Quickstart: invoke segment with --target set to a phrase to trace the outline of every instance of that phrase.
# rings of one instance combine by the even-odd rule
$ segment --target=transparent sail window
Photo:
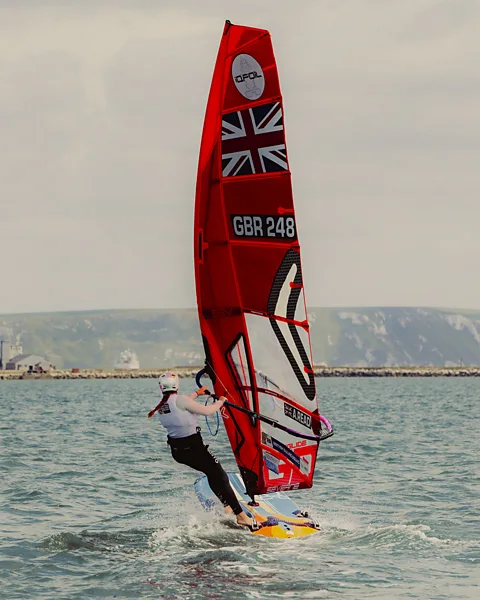
[[[250,314],[245,314],[253,360],[255,368],[256,385],[261,388],[271,389],[297,402],[312,411],[317,408],[317,403],[308,399],[276,334],[273,329],[269,318]],[[308,334],[300,327],[296,327],[298,334],[308,356],[310,356],[310,349],[308,343]],[[303,376],[303,366],[299,367]],[[299,359],[297,350],[296,358]]]
[[[242,388],[251,388],[251,383],[244,337],[240,336],[238,340],[230,352],[229,356],[231,364],[237,377],[237,381]],[[243,392],[247,400],[249,409],[254,411],[252,392],[244,389]]]

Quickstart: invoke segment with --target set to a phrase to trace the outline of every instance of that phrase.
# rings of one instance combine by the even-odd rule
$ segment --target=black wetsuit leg
[[[196,470],[204,473],[207,477],[211,489],[224,506],[230,506],[235,515],[240,514],[243,510],[237,499],[229,481],[228,476],[219,462],[213,454],[203,442],[201,435],[197,434],[188,438],[169,438],[169,443],[174,460],[180,464],[184,464]]]

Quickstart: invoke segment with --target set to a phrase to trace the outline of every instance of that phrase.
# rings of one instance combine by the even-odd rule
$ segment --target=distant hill
[[[193,364],[197,365],[203,362],[203,354],[196,310],[117,310],[24,314],[0,316],[0,339],[4,330],[11,329],[15,340],[21,341],[24,352],[40,354],[47,357],[59,368],[112,368],[124,350],[129,349],[136,353],[142,368]]]
[[[8,334],[22,343],[24,351],[45,356],[59,368],[111,368],[123,350],[130,349],[136,353],[142,368],[197,365],[204,361],[196,310],[186,310],[114,310],[6,315],[0,316],[0,339]],[[309,308],[309,315],[315,364],[325,363],[330,366],[377,366],[414,365],[437,366],[480,365],[480,311],[426,308],[379,308]]]

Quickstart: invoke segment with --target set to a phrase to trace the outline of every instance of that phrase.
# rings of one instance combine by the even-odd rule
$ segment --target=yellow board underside
[[[273,511],[271,507],[261,500],[258,507],[246,506],[247,511],[252,514],[259,524],[266,521],[265,516],[258,513],[256,509],[260,508],[271,516],[290,524],[290,531],[286,531],[280,524],[262,527],[257,531],[251,532],[255,535],[284,539],[290,539],[294,537],[305,537],[319,532],[319,530],[313,527],[302,525],[310,523],[309,519],[301,518],[289,517]]]
[[[289,532],[285,531],[280,525],[275,525],[273,526],[267,526],[263,527],[257,531],[251,533],[255,535],[259,535],[267,537],[277,538],[282,539],[290,539],[294,537],[305,537],[313,534],[318,532],[318,530],[314,528],[306,527],[291,526],[291,531]]]

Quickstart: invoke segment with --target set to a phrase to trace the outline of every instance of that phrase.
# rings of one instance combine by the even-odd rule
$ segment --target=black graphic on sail
[[[313,369],[309,359],[309,353],[305,347],[299,334],[299,328],[308,328],[308,322],[299,322],[295,320],[297,305],[303,285],[301,265],[299,253],[294,249],[290,249],[286,254],[275,277],[271,290],[268,303],[268,312],[270,316],[270,322],[277,338],[298,380],[308,399],[313,401],[316,395]]]

